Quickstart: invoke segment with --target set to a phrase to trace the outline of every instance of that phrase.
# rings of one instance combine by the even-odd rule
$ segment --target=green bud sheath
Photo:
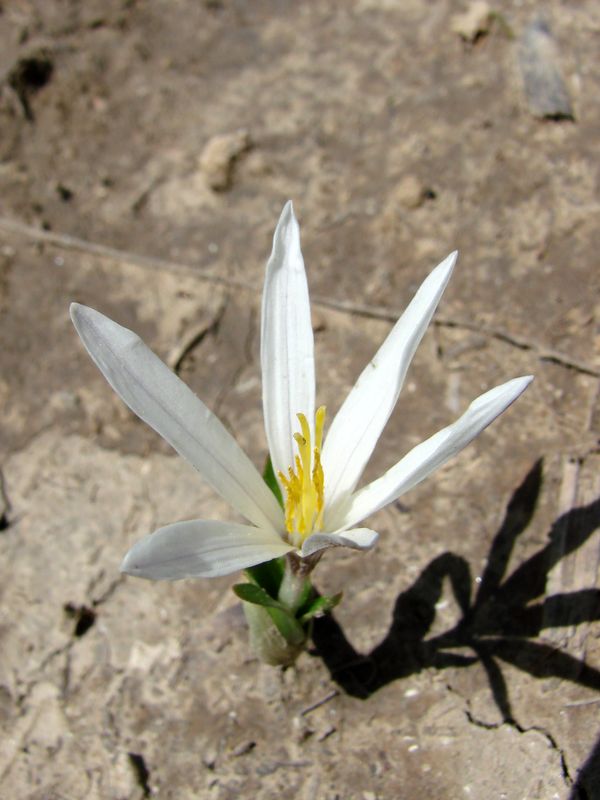
[[[249,630],[249,638],[252,649],[260,661],[275,666],[289,666],[294,663],[300,653],[304,650],[308,640],[308,633],[300,640],[287,641],[278,629],[267,609],[263,606],[242,601],[242,603]]]

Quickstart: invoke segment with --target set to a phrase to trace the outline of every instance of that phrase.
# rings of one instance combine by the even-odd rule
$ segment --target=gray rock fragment
[[[541,17],[536,17],[524,31],[519,41],[518,54],[519,62],[528,108],[533,115],[540,118],[555,119],[575,119],[569,94],[560,70],[558,49],[546,21]]]

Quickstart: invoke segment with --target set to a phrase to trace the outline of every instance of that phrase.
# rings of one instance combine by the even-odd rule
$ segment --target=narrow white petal
[[[449,280],[458,254],[454,251],[425,279],[415,296],[374,357],[362,373],[331,424],[323,449],[322,460],[324,470],[327,504],[334,505],[354,490],[398,399],[409,365],[434,313]]]
[[[465,413],[453,424],[441,430],[414,448],[402,459],[381,477],[360,490],[349,500],[347,509],[340,509],[324,520],[327,526],[335,525],[340,528],[351,527],[408,491],[470,443],[477,435],[518,398],[532,380],[532,375],[514,379],[485,393],[472,402]]]
[[[371,549],[376,543],[379,537],[378,533],[368,528],[356,528],[358,529],[346,530],[341,534],[333,533],[317,533],[308,537],[303,544],[301,552],[302,557],[308,556],[323,549],[333,547],[346,547],[354,549],[365,550]]]
[[[274,497],[251,462],[219,420],[196,396],[141,340],[135,333],[119,325],[93,309],[72,303],[71,318],[88,352],[109,383],[125,403],[143,420],[153,428],[203,475],[205,479],[227,502],[247,519],[260,527],[280,529],[283,524],[282,512]]]
[[[305,413],[312,431],[314,420],[315,384],[313,342],[309,297],[303,258],[301,253],[299,227],[290,201],[284,208],[274,234],[272,253],[267,265],[262,305],[261,356],[265,428],[274,469],[285,473],[293,463],[295,454],[293,434],[300,430],[296,414]]]
[[[217,521],[193,520],[175,523],[161,528],[135,544],[126,555],[121,565],[121,571],[133,576],[156,580],[175,580],[185,578],[222,576],[279,557],[293,549],[274,532],[253,527]]]

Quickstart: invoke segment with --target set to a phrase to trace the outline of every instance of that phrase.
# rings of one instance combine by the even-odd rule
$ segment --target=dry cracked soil
[[[0,3],[0,797],[39,800],[173,798],[343,800],[592,800],[600,797],[599,494],[599,283],[600,6],[594,0],[478,3],[421,0],[5,0]],[[232,519],[231,512],[170,449],[121,405],[86,356],[67,317],[70,300],[90,304],[136,330],[223,419],[259,466],[265,457],[257,354],[262,275],[276,217],[288,197],[295,201],[313,298],[319,398],[331,415],[427,272],[453,249],[460,249],[458,266],[366,476],[373,477],[428,434],[449,423],[480,392],[511,377],[532,372],[536,379],[524,396],[459,457],[370,521],[381,539],[369,554],[329,551],[315,574],[320,591],[346,591],[335,615],[317,620],[310,650],[285,672],[254,660],[230,578],[165,584],[120,577],[118,566],[129,545],[162,523],[193,517]],[[558,93],[567,111],[546,110]]]

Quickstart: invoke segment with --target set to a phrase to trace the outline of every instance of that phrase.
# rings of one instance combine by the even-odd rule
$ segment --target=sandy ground
[[[474,42],[457,16],[467,3],[376,0],[292,3],[287,0],[5,1],[0,8],[0,369],[2,506],[0,516],[0,796],[41,800],[96,798],[291,798],[327,800],[499,799],[588,800],[600,797],[598,590],[600,419],[598,136],[600,132],[600,9],[596,2],[498,2]],[[315,576],[321,591],[346,590],[342,606],[315,626],[314,647],[286,672],[259,664],[248,652],[243,619],[230,588],[233,578],[157,585],[119,576],[118,566],[129,545],[162,523],[192,517],[232,518],[229,510],[170,449],[123,407],[88,360],[67,318],[70,300],[90,304],[139,332],[228,424],[259,466],[265,457],[258,361],[258,320],[263,269],[278,212],[290,197],[299,216],[314,308],[320,397],[331,415],[426,273],[453,249],[460,249],[459,264],[435,321],[415,359],[401,400],[367,472],[371,478],[423,438],[454,419],[478,393],[513,376],[534,372],[536,381],[513,408],[452,463],[369,522],[382,536],[370,554],[328,552]],[[549,51],[570,95],[573,119],[539,119],[526,98],[519,68],[520,37],[541,10],[555,41]]]

